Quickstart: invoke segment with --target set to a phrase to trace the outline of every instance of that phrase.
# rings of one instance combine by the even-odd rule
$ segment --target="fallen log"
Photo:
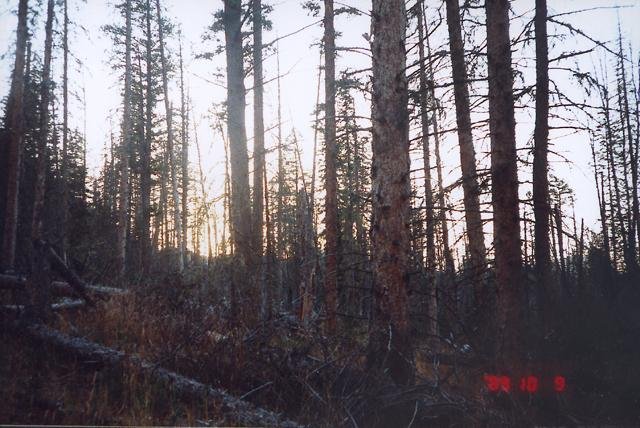
[[[82,337],[74,337],[40,324],[19,325],[14,323],[14,327],[18,328],[32,338],[51,346],[67,355],[73,355],[82,360],[96,362],[125,370],[133,370],[165,385],[184,400],[195,401],[193,400],[214,401],[220,403],[223,411],[228,413],[235,423],[250,426],[275,426],[289,428],[301,427],[296,423],[282,418],[279,414],[257,407],[250,403],[231,395],[225,390],[212,387],[163,368],[144,360],[136,355],[128,355],[123,352],[97,344]]]
[[[79,299],[75,300],[65,299],[63,301],[51,304],[50,309],[54,312],[58,312],[69,309],[75,309],[80,308],[85,306],[85,301]],[[0,310],[14,314],[19,314],[24,312],[26,308],[24,305],[0,305]]]
[[[51,263],[51,267],[59,273],[73,289],[78,297],[82,298],[91,306],[95,306],[94,300],[87,295],[87,288],[85,283],[71,270],[67,267],[65,262],[60,258],[53,248],[48,244],[42,241],[38,241],[38,245],[44,246],[46,251],[47,257]]]
[[[26,279],[22,277],[4,274],[0,274],[0,289],[17,290],[23,289],[26,283]],[[89,293],[99,295],[125,295],[129,293],[129,290],[96,285],[85,284],[86,291]],[[51,285],[53,293],[62,297],[68,297],[77,296],[77,294],[72,286],[68,282],[60,281],[53,281]]]

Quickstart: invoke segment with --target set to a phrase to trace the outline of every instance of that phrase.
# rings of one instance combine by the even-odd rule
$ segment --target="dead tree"
[[[6,185],[4,209],[4,218],[0,267],[6,271],[14,270],[17,236],[18,214],[19,207],[18,200],[20,181],[20,171],[22,148],[22,144],[24,136],[23,100],[25,73],[25,53],[28,36],[27,18],[28,12],[28,0],[19,0],[16,48],[9,98],[7,104],[6,138],[1,148],[4,159],[0,160],[0,166],[5,167]]]
[[[485,2],[486,13],[489,97],[489,117],[491,148],[491,165],[496,285],[498,298],[496,311],[497,319],[497,356],[509,365],[514,364],[520,351],[518,339],[520,333],[519,322],[522,317],[521,311],[524,306],[520,304],[521,286],[521,258],[518,186],[513,89],[513,79],[511,59],[511,43],[509,35],[509,0],[495,0]]]
[[[178,268],[181,272],[184,268],[184,254],[185,244],[182,235],[182,228],[176,168],[175,152],[174,147],[174,137],[172,119],[172,106],[169,99],[168,84],[168,67],[165,53],[164,30],[164,25],[161,13],[160,0],[156,0],[156,10],[158,25],[159,46],[161,63],[163,88],[167,131],[167,147],[173,204],[173,223],[178,242],[177,243],[179,253],[178,262]]]
[[[327,317],[327,326],[329,331],[335,331],[336,325],[337,293],[338,218],[337,195],[337,157],[335,107],[335,59],[336,55],[333,0],[324,0],[324,32],[325,66],[325,127],[324,131],[325,143],[325,236],[326,240],[325,255],[325,294]]]
[[[464,54],[464,46],[462,36],[461,21],[458,0],[446,0],[447,22],[449,37],[449,44],[451,55],[458,136],[458,140],[460,151],[460,162],[462,174],[463,199],[471,268],[471,277],[475,295],[478,300],[481,275],[484,271],[486,266],[486,250],[484,241],[483,226],[480,211],[480,189],[478,185],[475,152],[473,142],[467,71]]]
[[[372,122],[373,126],[372,143],[373,152],[372,169],[372,225],[371,232],[374,279],[374,312],[369,335],[368,366],[386,370],[393,381],[399,384],[411,384],[413,377],[413,354],[409,330],[407,285],[410,245],[409,219],[410,215],[410,168],[408,130],[409,122],[407,106],[408,98],[406,74],[405,32],[407,19],[404,0],[373,0],[372,19],[373,40],[372,44],[373,66]]]

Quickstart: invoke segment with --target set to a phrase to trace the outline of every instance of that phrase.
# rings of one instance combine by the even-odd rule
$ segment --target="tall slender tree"
[[[419,72],[420,94],[420,111],[421,119],[423,163],[424,169],[425,207],[426,253],[426,268],[428,280],[428,333],[434,337],[438,335],[438,325],[437,321],[438,305],[435,281],[436,258],[434,209],[429,140],[429,111],[427,97],[429,92],[427,79],[424,43],[423,1],[421,0],[416,5],[416,11],[418,19],[419,49],[419,57],[420,65]]]
[[[334,20],[334,9],[333,0],[324,0],[324,32],[325,66],[325,127],[324,131],[325,147],[325,235],[326,242],[325,257],[325,293],[327,317],[327,326],[330,331],[334,331],[336,327],[337,293],[337,269],[338,235],[337,179],[336,168],[337,147],[336,142],[335,99],[336,88],[335,77],[335,60],[336,54]]]
[[[536,0],[536,11],[534,21],[536,48],[536,112],[534,136],[533,183],[533,205],[535,222],[534,229],[534,253],[538,284],[538,302],[542,309],[547,298],[551,264],[549,229],[549,220],[551,212],[549,196],[548,163],[548,143],[549,127],[548,123],[549,107],[548,41],[547,34],[547,7],[546,0]]]
[[[372,122],[373,126],[372,195],[373,218],[371,231],[375,306],[370,332],[368,361],[371,367],[382,366],[396,383],[405,384],[412,382],[413,376],[412,365],[413,359],[409,328],[407,287],[410,245],[410,168],[408,130],[409,122],[407,104],[408,98],[406,74],[405,32],[407,19],[404,0],[373,0],[372,19],[373,40],[372,44],[373,66]]]
[[[53,0],[49,0],[47,8],[47,17],[45,27],[45,46],[40,101],[40,114],[39,135],[37,147],[36,176],[35,180],[34,199],[32,218],[31,233],[32,239],[40,239],[43,223],[43,211],[45,199],[45,186],[47,163],[47,145],[49,134],[49,123],[50,119],[49,110],[49,104],[51,92],[51,83],[50,79],[53,35],[53,21],[55,12]]]
[[[262,49],[263,51],[262,34],[262,0],[253,0],[252,5],[253,29],[253,47],[252,51],[253,61],[253,87],[254,100],[253,104],[254,124],[253,179],[253,236],[254,238],[253,249],[257,257],[262,256],[263,242],[264,191],[263,189],[265,162],[264,135],[263,91]]]
[[[62,240],[62,255],[66,258],[69,208],[69,158],[68,135],[68,50],[68,26],[69,22],[68,15],[68,0],[64,0],[63,5],[63,103],[63,122],[62,163],[61,167],[62,177],[62,200],[61,204],[62,208],[61,232]]]
[[[132,66],[131,62],[132,50],[132,25],[131,21],[132,9],[131,0],[126,0],[125,5],[125,18],[126,22],[125,33],[125,73],[123,111],[122,140],[120,151],[120,190],[118,212],[117,245],[117,272],[121,281],[124,277],[126,272],[127,252],[126,254],[127,242],[127,234],[129,219],[129,202],[130,198],[129,179],[129,157],[131,143],[132,133],[131,100],[132,87]]]
[[[7,271],[15,269],[15,261],[19,204],[18,200],[20,183],[20,171],[24,124],[23,101],[25,78],[25,53],[28,36],[28,0],[20,0],[18,8],[18,18],[15,55],[10,92],[6,110],[6,134],[2,136],[4,144],[0,148],[3,155],[0,165],[5,171],[6,180],[3,184],[7,188],[4,192],[4,216],[0,268]]]
[[[167,149],[172,192],[174,229],[177,237],[178,255],[178,268],[181,272],[184,268],[184,255],[185,245],[182,226],[177,178],[176,164],[174,144],[174,136],[172,118],[172,106],[170,102],[168,87],[168,67],[165,49],[164,32],[164,24],[162,18],[160,0],[156,0],[156,10],[158,25],[158,31],[160,55],[161,60],[162,76],[167,132]]]
[[[504,359],[505,363],[513,363],[519,351],[518,339],[520,330],[519,325],[521,318],[520,289],[521,255],[517,166],[513,88],[513,79],[511,59],[511,44],[509,34],[509,0],[492,0],[485,3],[486,13],[489,97],[489,117],[491,148],[491,164],[494,241],[497,302],[497,356]]]
[[[245,125],[245,93],[243,59],[242,30],[242,9],[240,0],[224,0],[224,17],[227,84],[227,122],[229,142],[231,171],[231,229],[234,248],[242,263],[249,267],[252,263],[251,238],[251,212],[248,171],[248,160],[246,130]]]
[[[452,66],[458,135],[462,176],[463,198],[467,231],[469,256],[471,268],[471,276],[475,293],[477,298],[480,276],[486,267],[486,253],[479,199],[480,189],[478,184],[475,154],[472,131],[468,84],[468,76],[464,54],[464,46],[462,37],[461,20],[458,0],[447,0],[446,3],[450,53]]]
[[[151,200],[151,152],[153,136],[153,107],[155,103],[155,98],[153,86],[153,48],[151,20],[151,5],[150,0],[145,0],[145,10],[144,14],[145,24],[145,64],[146,70],[145,77],[146,81],[145,94],[145,123],[144,140],[140,152],[140,175],[141,221],[141,262],[143,274],[148,274],[150,269],[150,264],[152,245],[150,238]]]
[[[188,199],[189,177],[189,129],[188,124],[189,118],[186,106],[184,78],[184,68],[182,50],[182,36],[180,33],[179,54],[180,80],[181,110],[181,185],[181,226],[182,226],[180,243],[182,252],[186,255],[188,231]]]

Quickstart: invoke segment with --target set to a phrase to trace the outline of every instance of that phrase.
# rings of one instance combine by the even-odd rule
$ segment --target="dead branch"
[[[222,404],[221,408],[237,422],[242,425],[253,426],[273,426],[294,428],[302,426],[294,422],[282,419],[279,414],[257,407],[250,403],[230,395],[227,391],[212,387],[163,368],[144,360],[137,355],[129,354],[100,345],[82,337],[74,337],[40,324],[20,325],[14,322],[13,326],[37,341],[43,342],[67,355],[73,355],[81,360],[92,361],[126,370],[133,370],[167,386],[182,399],[189,401],[215,401]]]

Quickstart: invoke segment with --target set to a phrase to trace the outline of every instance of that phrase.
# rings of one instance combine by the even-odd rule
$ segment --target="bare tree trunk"
[[[212,245],[211,217],[210,213],[208,197],[205,184],[205,177],[203,171],[201,158],[201,154],[196,123],[194,116],[193,123],[194,139],[196,147],[198,159],[198,169],[201,194],[205,211],[207,232],[207,245],[208,253],[207,264],[211,265],[214,253]]]
[[[282,134],[281,96],[280,68],[279,55],[279,45],[277,45],[276,53],[277,71],[277,101],[278,105],[277,110],[277,138],[278,142],[277,149],[278,162],[277,185],[277,209],[276,229],[277,233],[276,250],[276,258],[278,261],[277,273],[278,279],[278,292],[282,293],[284,289],[283,269],[284,251],[285,240],[283,236],[283,215],[284,203],[283,199],[284,185],[284,166]]]
[[[492,190],[496,283],[498,300],[496,310],[498,325],[497,344],[497,354],[506,364],[514,364],[520,351],[519,343],[521,312],[521,255],[518,186],[511,52],[511,44],[509,34],[509,0],[494,0],[485,2],[486,13],[489,97],[489,114],[491,145],[491,158]]]
[[[32,219],[31,232],[32,240],[40,238],[42,230],[44,201],[45,197],[45,187],[47,160],[47,142],[49,134],[49,104],[51,92],[51,84],[50,77],[51,65],[52,39],[52,29],[54,14],[54,0],[49,0],[47,8],[47,18],[45,26],[45,46],[40,105],[40,114],[39,139],[37,148],[36,175],[35,181],[33,215]]]
[[[447,215],[447,207],[443,182],[442,165],[440,153],[440,135],[439,126],[437,118],[437,109],[435,97],[435,89],[433,84],[429,84],[429,96],[432,110],[431,121],[433,130],[434,144],[434,153],[436,162],[436,166],[438,187],[438,204],[441,206],[438,214],[438,221],[440,225],[444,263],[444,269],[448,280],[453,280],[454,270],[455,269],[453,256],[449,244],[449,233]],[[430,41],[428,36],[429,30],[425,22],[425,31],[427,35],[423,38],[427,49],[426,53],[427,59],[431,57]],[[427,78],[429,82],[434,82],[434,73],[431,61],[427,61],[427,65],[428,73]],[[424,17],[424,8],[422,14]]]
[[[61,203],[62,213],[61,225],[62,247],[62,258],[66,259],[67,244],[68,240],[67,236],[68,230],[69,204],[69,181],[68,142],[68,21],[68,9],[67,0],[64,0],[63,5],[64,16],[63,27],[63,131],[62,154],[62,199]]]
[[[468,77],[464,55],[464,45],[462,37],[461,22],[458,0],[446,0],[447,19],[454,85],[454,94],[456,106],[456,116],[460,154],[465,213],[471,270],[471,275],[475,298],[479,299],[479,289],[481,276],[486,267],[486,253],[479,199],[480,189],[478,184],[475,154],[472,132],[468,84]]]
[[[426,251],[427,295],[428,324],[427,331],[430,336],[434,337],[438,336],[438,307],[437,292],[435,284],[435,276],[436,262],[435,258],[434,213],[433,188],[432,187],[429,140],[429,124],[427,94],[428,90],[427,84],[424,44],[423,1],[421,0],[417,10],[419,39],[419,55],[420,67],[419,71],[420,93],[420,104],[421,118],[423,163],[424,171],[425,205]]]
[[[158,25],[159,44],[162,72],[163,88],[167,130],[167,147],[172,191],[173,205],[174,228],[177,239],[177,244],[179,253],[178,266],[179,271],[184,270],[184,241],[182,238],[182,228],[180,212],[180,206],[177,179],[172,118],[172,107],[169,100],[168,83],[168,70],[164,47],[164,27],[161,14],[160,0],[156,0],[156,9]]]
[[[325,143],[325,235],[326,241],[325,258],[325,294],[327,317],[327,327],[329,331],[335,331],[336,327],[337,293],[337,263],[338,241],[338,224],[336,159],[337,155],[335,113],[335,59],[336,55],[333,0],[324,0],[325,13],[324,18],[325,78],[325,127],[324,131]]]
[[[564,253],[563,225],[562,220],[562,213],[561,209],[557,203],[554,208],[555,223],[558,242],[558,255],[560,272],[561,284],[563,291],[566,286],[566,271]]]
[[[180,37],[179,52],[180,80],[181,104],[181,134],[182,144],[181,148],[182,154],[182,163],[181,167],[182,171],[181,194],[181,227],[182,225],[180,244],[181,242],[181,250],[187,258],[188,217],[188,198],[189,176],[189,167],[188,149],[189,145],[188,134],[188,124],[189,118],[186,109],[186,104],[184,86],[184,72],[182,52],[182,40]]]
[[[120,192],[118,213],[117,246],[117,272],[120,281],[124,279],[126,271],[126,259],[127,231],[129,207],[129,159],[131,140],[131,49],[132,40],[131,29],[131,0],[126,0],[125,7],[126,21],[125,74],[125,82],[123,106],[123,129],[122,144],[120,152],[121,161],[120,180]]]
[[[621,109],[623,132],[626,124],[626,132],[630,162],[630,166],[632,182],[631,187],[632,199],[631,204],[632,210],[628,234],[629,256],[631,264],[631,268],[635,273],[638,269],[638,264],[636,244],[636,229],[640,227],[638,223],[640,220],[640,209],[638,197],[638,159],[633,140],[633,134],[631,126],[631,112],[629,107],[627,81],[624,60],[625,59],[622,48],[622,38],[620,32],[620,26],[618,21],[619,43],[619,50],[622,91],[622,107]],[[640,239],[640,231],[637,239]]]
[[[413,354],[409,329],[407,285],[409,263],[410,241],[409,219],[410,215],[410,168],[408,130],[409,121],[407,107],[408,96],[406,75],[405,31],[407,20],[404,0],[373,0],[372,19],[373,40],[372,44],[373,68],[372,122],[373,126],[372,193],[373,216],[371,233],[374,276],[375,280],[374,291],[375,310],[370,328],[368,362],[369,366],[384,369],[397,384],[410,384],[413,379]]]
[[[318,69],[317,87],[316,96],[314,126],[313,155],[313,159],[310,196],[310,209],[312,217],[312,221],[314,232],[314,244],[316,260],[316,266],[317,264],[318,247],[317,230],[317,220],[315,204],[317,161],[317,148],[319,124],[319,105],[321,84],[322,64],[322,49],[321,47]]]
[[[551,210],[549,196],[548,167],[548,144],[549,128],[548,124],[549,106],[548,44],[547,37],[547,7],[546,0],[536,0],[536,11],[534,23],[535,29],[536,53],[536,114],[534,134],[533,183],[534,234],[534,246],[535,266],[538,284],[537,297],[539,310],[543,313],[547,305],[551,263],[549,235],[549,218]]]
[[[151,7],[150,0],[146,0],[145,5],[145,13],[146,35],[145,43],[146,55],[145,59],[146,63],[146,88],[145,95],[146,99],[145,122],[145,136],[140,154],[141,170],[141,180],[140,184],[141,202],[141,260],[143,275],[148,275],[150,270],[151,254],[152,245],[150,241],[151,193],[151,150],[153,135],[152,118],[154,99],[152,84],[152,56]]]
[[[18,202],[20,171],[22,149],[24,120],[23,115],[23,101],[25,74],[25,52],[28,36],[27,20],[28,10],[28,0],[19,0],[16,49],[9,97],[7,105],[7,134],[1,150],[4,155],[1,166],[5,167],[6,183],[4,210],[4,219],[2,239],[2,248],[0,268],[6,271],[12,271],[15,266],[15,255],[17,236],[18,212],[19,206]]]
[[[242,264],[246,267],[252,265],[251,235],[251,212],[248,173],[248,163],[247,142],[245,124],[245,95],[241,22],[242,13],[240,0],[225,0],[224,4],[227,71],[227,120],[230,152],[231,174],[231,209],[232,239]]]
[[[253,0],[252,4],[253,24],[253,83],[254,101],[253,105],[254,119],[254,149],[253,158],[254,162],[253,173],[253,235],[254,239],[253,248],[257,257],[261,257],[263,252],[263,216],[264,212],[263,193],[263,171],[265,167],[264,130],[263,97],[263,77],[262,64],[263,60],[262,53],[262,4],[261,0]]]

